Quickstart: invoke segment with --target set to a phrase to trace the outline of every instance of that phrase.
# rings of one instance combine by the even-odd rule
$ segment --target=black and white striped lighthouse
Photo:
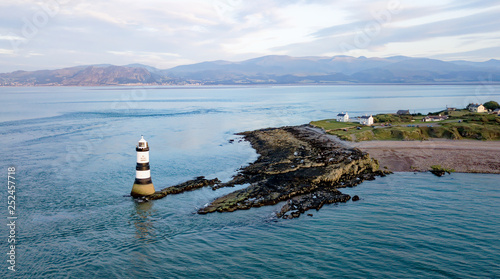
[[[131,192],[131,196],[138,197],[150,195],[155,193],[154,185],[153,185],[150,172],[149,157],[149,147],[147,142],[142,135],[136,147],[137,155],[136,175],[134,184]]]

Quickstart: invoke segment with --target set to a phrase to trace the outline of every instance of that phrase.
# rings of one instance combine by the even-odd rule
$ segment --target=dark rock
[[[295,218],[300,216],[300,214],[296,217],[293,212],[297,212],[303,213],[308,210],[313,209],[319,210],[324,204],[329,204],[339,202],[345,202],[349,200],[351,196],[343,194],[339,191],[332,187],[319,189],[310,193],[305,194],[296,196],[289,200],[287,202],[276,215],[278,218],[286,216],[287,219]],[[290,215],[288,215],[288,212],[292,212]]]
[[[430,172],[439,177],[444,176],[446,173],[446,171],[442,170],[431,170]]]
[[[288,219],[294,218],[298,218],[300,216],[300,212],[296,211],[290,213],[291,218],[289,217]]]
[[[200,176],[196,178],[177,185],[166,188],[146,197],[149,201],[150,200],[160,199],[168,195],[175,194],[183,193],[184,192],[193,190],[204,187],[209,186],[215,185],[221,182],[218,178],[207,180],[204,176]]]
[[[359,196],[356,195],[352,197],[352,201],[354,202],[359,200],[360,199]]]

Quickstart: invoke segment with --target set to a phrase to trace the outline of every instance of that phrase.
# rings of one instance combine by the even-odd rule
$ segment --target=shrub
[[[483,104],[483,106],[487,109],[492,110],[496,110],[494,109],[500,108],[500,106],[497,102],[493,101],[490,101]]]

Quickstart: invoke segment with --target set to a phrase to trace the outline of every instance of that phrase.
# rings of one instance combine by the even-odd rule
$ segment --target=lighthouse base
[[[131,196],[134,197],[139,197],[151,195],[155,193],[154,185],[152,183],[144,184],[140,184],[134,183],[133,186],[131,193]]]

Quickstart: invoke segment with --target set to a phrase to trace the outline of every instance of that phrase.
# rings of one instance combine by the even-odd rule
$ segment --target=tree
[[[494,110],[498,108],[500,108],[500,106],[497,102],[493,101],[490,101],[483,104],[483,105],[486,109],[490,110]]]

